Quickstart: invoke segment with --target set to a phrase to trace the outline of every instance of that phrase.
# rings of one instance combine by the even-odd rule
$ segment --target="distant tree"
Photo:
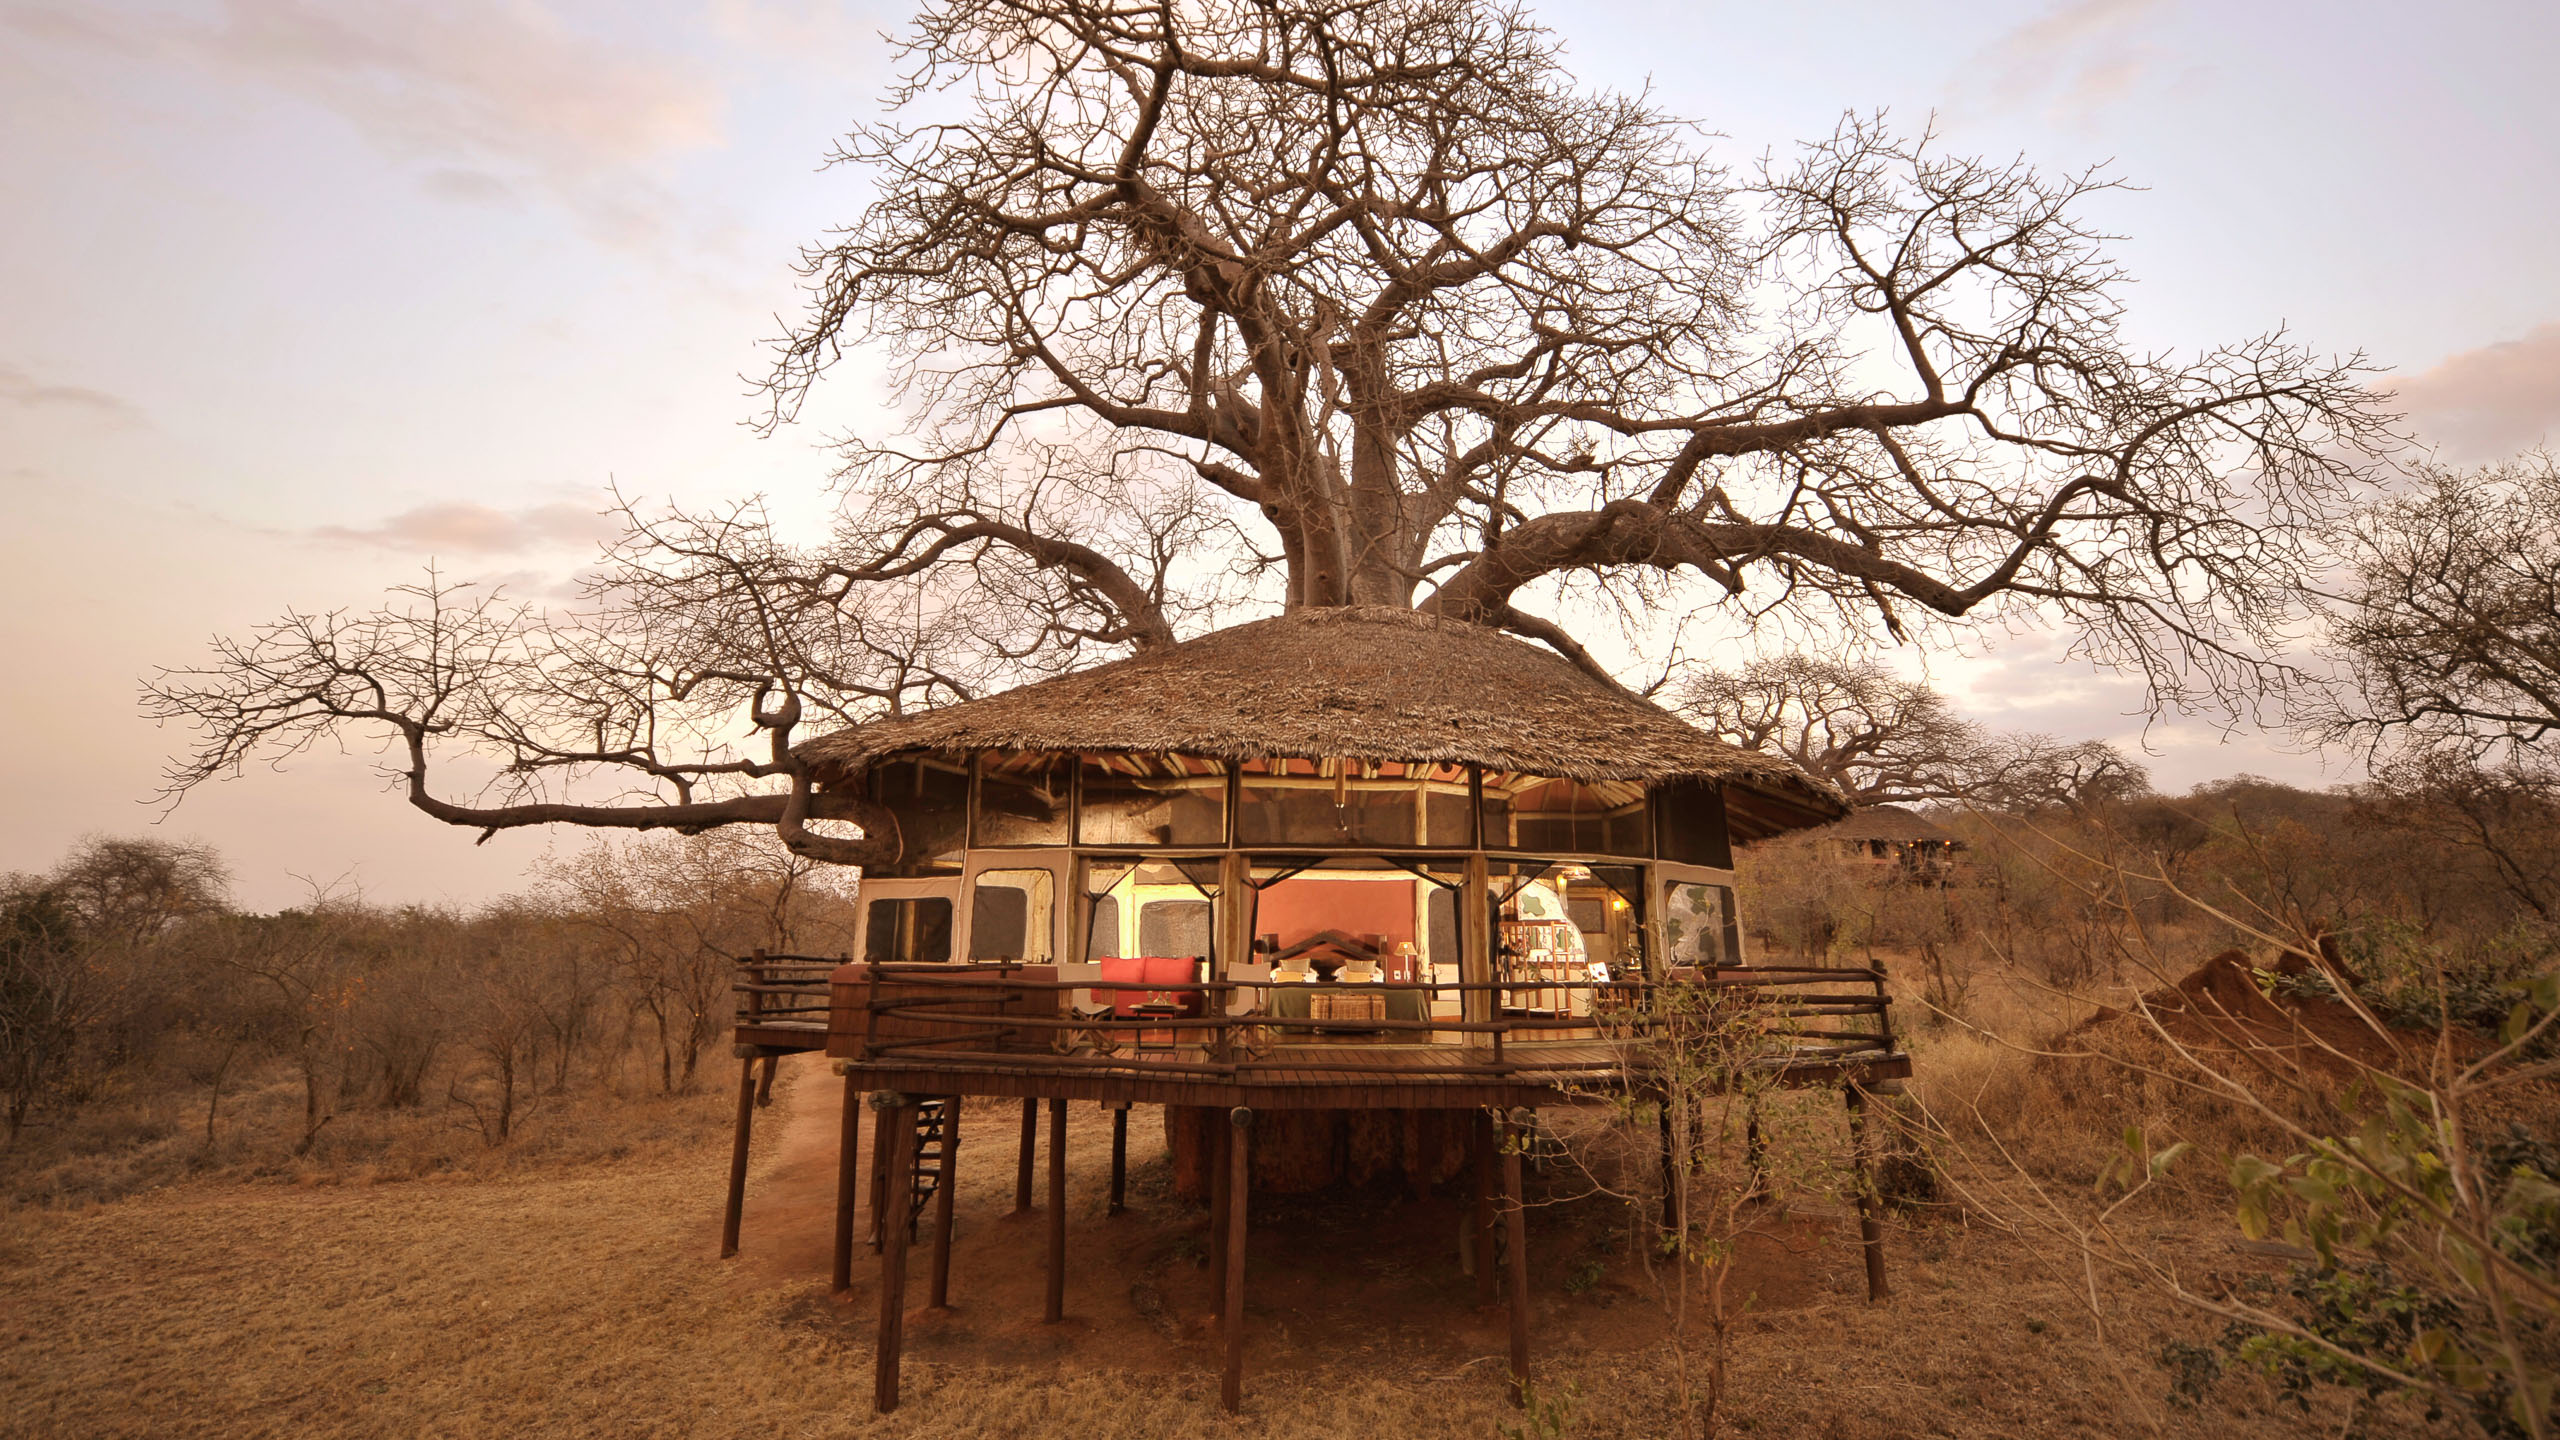
[[[1788,655],[1698,674],[1673,691],[1673,704],[1733,743],[1779,752],[1813,774],[1832,781],[1859,805],[1958,799],[1979,780],[1991,741],[1981,726],[1958,718],[1945,698],[1927,684],[1900,679],[1878,663]]]
[[[2146,773],[2113,747],[2100,741],[2068,743],[2032,733],[1999,734],[1957,716],[1945,698],[1927,684],[1901,679],[1875,662],[1786,655],[1695,675],[1673,690],[1673,703],[1703,725],[1737,744],[1773,750],[1839,787],[1858,805],[1958,800],[2008,810],[2087,806],[2122,799],[2147,789]]]
[[[220,855],[209,846],[165,839],[91,836],[79,842],[50,875],[50,888],[95,943],[132,945],[158,937],[188,920],[221,912],[228,908],[230,874]]]
[[[2351,575],[2334,633],[2358,683],[2349,698],[2322,717],[2328,737],[2449,747],[2474,756],[2518,753],[2560,733],[2560,461],[2541,452],[2473,473],[2421,466],[2418,488],[2360,511],[2344,535]]]
[[[13,1145],[32,1110],[62,1087],[73,1064],[83,1026],[98,1001],[99,984],[89,949],[82,941],[77,920],[54,889],[15,876],[0,897],[0,1086],[4,1086],[8,1144]]]
[[[1997,737],[1984,755],[1981,773],[1965,798],[1988,808],[2024,812],[2047,808],[2081,810],[2121,803],[2149,792],[2148,771],[2107,742],[2092,740],[2066,742],[2044,735],[2024,732]]]
[[[199,729],[168,793],[328,739],[381,738],[409,803],[448,823],[487,829],[557,822],[636,828],[770,824],[797,854],[863,864],[894,846],[858,795],[820,791],[795,747],[805,727],[840,725],[1174,640],[1179,628],[1248,607],[1409,606],[1535,638],[1597,673],[1587,649],[1543,610],[1571,599],[1896,635],[2032,612],[2071,627],[2087,655],[2143,673],[2160,696],[2249,690],[2311,561],[2311,527],[2340,509],[2384,418],[2356,360],[2327,361],[2276,334],[2174,358],[2124,343],[2119,274],[2083,210],[2113,180],[1965,159],[1864,117],[1739,179],[1697,148],[1695,127],[1641,97],[1579,90],[1546,31],[1494,0],[1225,0],[1148,9],[1070,0],[930,0],[905,38],[892,118],[854,133],[837,157],[868,172],[867,208],[804,256],[811,306],[782,342],[768,382],[775,425],[851,346],[887,367],[906,429],[844,442],[844,516],[830,544],[785,545],[754,508],[631,523],[578,612],[545,616],[433,581],[370,615],[295,613],[150,686],[150,712]],[[459,800],[429,786],[431,760],[456,750],[495,760],[491,788]],[[578,789],[608,771],[628,788]]]

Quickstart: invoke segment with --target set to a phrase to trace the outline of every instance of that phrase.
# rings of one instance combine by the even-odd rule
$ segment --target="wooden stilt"
[[[1865,1088],[1853,1083],[1845,1088],[1853,1160],[1857,1174],[1859,1225],[1870,1303],[1880,1302],[1889,1297],[1885,1266],[1880,1198],[1876,1191],[1874,1167],[1867,1134]]]
[[[1017,1165],[1017,1183],[1014,1211],[1018,1214],[1028,1212],[1032,1207],[1034,1157],[1038,1127],[1038,1099],[1026,1097],[1022,1103],[1020,1138]]]
[[[1222,1404],[1231,1415],[1240,1410],[1245,1318],[1244,1298],[1250,1177],[1250,1129],[1254,1112],[1240,1106],[1230,1112],[1227,1234],[1222,1282],[1222,1313],[1224,1352]]]
[[[1511,1399],[1516,1406],[1525,1404],[1529,1373],[1529,1301],[1521,1154],[1517,1144],[1505,1144],[1501,1164],[1504,1221],[1507,1243],[1506,1263],[1509,1297]]]
[[[956,1153],[960,1142],[961,1096],[951,1096],[944,1099],[942,1152],[937,1173],[929,1300],[929,1306],[936,1310],[948,1308],[950,1257],[954,1225],[954,1194],[956,1179]]]
[[[850,1291],[858,1189],[861,1095],[855,1075],[844,1075],[838,1180],[831,1279],[831,1288],[836,1294]]]
[[[869,1246],[874,1253],[880,1253],[884,1236],[884,1215],[890,1203],[890,1179],[896,1138],[887,1130],[888,1114],[881,1107],[880,1095],[874,1094],[872,1102],[875,1114],[875,1131],[871,1150],[867,1213]]]
[[[1107,1214],[1115,1216],[1125,1211],[1125,1194],[1127,1139],[1129,1108],[1125,1102],[1114,1109],[1113,1122],[1112,1162],[1109,1200]]]
[[[1498,1272],[1496,1241],[1497,1132],[1490,1112],[1477,1110],[1473,1148],[1475,1184],[1472,1249],[1479,1306],[1489,1307],[1497,1300]]]
[[[778,1070],[779,1055],[771,1055],[764,1059],[758,1084],[755,1103],[759,1109],[769,1106],[772,1098],[772,1090]]]
[[[1049,1100],[1049,1148],[1047,1158],[1047,1252],[1048,1262],[1045,1319],[1049,1324],[1063,1321],[1066,1253],[1066,1136],[1065,1132],[1066,1100],[1059,1098]]]
[[[899,1402],[899,1364],[902,1345],[907,1248],[913,1190],[910,1184],[899,1183],[889,1186],[890,1204],[882,1219],[880,1308],[875,1356],[875,1412],[894,1412]],[[893,1104],[881,1108],[880,1131],[890,1137],[887,1160],[901,1177],[912,1164],[916,1109],[904,1096],[886,1096]]]
[[[721,1258],[731,1258],[738,1252],[744,1194],[749,1156],[757,1061],[751,1054],[743,1061],[739,1096],[736,1110],[731,1161],[720,1252]]]
[[[1233,1183],[1232,1161],[1233,1129],[1231,1125],[1217,1125],[1214,1130],[1211,1145],[1210,1249],[1209,1266],[1213,1290],[1213,1313],[1223,1318],[1225,1298],[1223,1278],[1226,1272]]]

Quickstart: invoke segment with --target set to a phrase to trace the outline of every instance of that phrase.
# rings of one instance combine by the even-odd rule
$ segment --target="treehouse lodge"
[[[1021,1102],[1016,1206],[1030,1207],[1037,1119],[1046,1102],[1046,1318],[1060,1320],[1068,1250],[1064,1118],[1070,1100],[1114,1109],[1111,1213],[1123,1202],[1129,1107],[1162,1106],[1178,1198],[1208,1202],[1228,1409],[1237,1407],[1246,1354],[1247,1196],[1370,1178],[1390,1164],[1417,1188],[1471,1177],[1478,1299],[1507,1290],[1515,1395],[1528,1371],[1527,1237],[1518,1136],[1545,1109],[1648,1093],[1645,1027],[1675,985],[1758,1003],[1767,1040],[1750,1061],[1792,1084],[1841,1086],[1856,1122],[1865,1088],[1906,1075],[1875,971],[1752,968],[1739,951],[1731,845],[1840,818],[1841,797],[1779,759],[1727,745],[1546,650],[1485,629],[1394,610],[1303,610],[1014,690],[815,741],[831,787],[860,787],[897,819],[901,859],[863,874],[859,959],[756,958],[740,991],[741,1093],[725,1235],[736,1248],[758,1061],[823,1048],[844,1080],[833,1283],[851,1286],[858,1208],[881,1262],[875,1403],[895,1407],[910,1243],[930,1245],[930,1305],[946,1304],[962,1103]],[[1871,1294],[1883,1289],[1873,1201],[1861,1205]],[[865,1108],[873,1112],[868,1188],[857,1164]]]

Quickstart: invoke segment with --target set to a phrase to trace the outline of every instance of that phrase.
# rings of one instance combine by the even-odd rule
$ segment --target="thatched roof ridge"
[[[1465,763],[1586,780],[1710,779],[1755,790],[1791,812],[1791,824],[1819,823],[1847,812],[1840,793],[1779,757],[1725,743],[1642,698],[1600,682],[1554,652],[1483,627],[1388,607],[1297,610],[1020,688],[821,737],[801,748],[840,780],[899,753],[992,750],[1114,750],[1182,752],[1229,760],[1292,756]]]
[[[1918,813],[1901,805],[1881,804],[1858,809],[1847,818],[1820,831],[1824,838],[1848,841],[1885,841],[1889,842],[1956,841],[1961,838]]]

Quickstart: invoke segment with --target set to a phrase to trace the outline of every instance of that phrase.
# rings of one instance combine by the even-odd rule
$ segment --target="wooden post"
[[[1066,1253],[1066,1136],[1065,1132],[1066,1102],[1062,1097],[1049,1100],[1049,1148],[1047,1158],[1047,1250],[1048,1262],[1045,1317],[1048,1324],[1063,1321]]]
[[[1027,1213],[1032,1207],[1034,1156],[1038,1127],[1038,1099],[1026,1097],[1022,1103],[1020,1138],[1017,1165],[1017,1181],[1014,1214]]]
[[[764,1059],[756,1097],[756,1105],[760,1108],[770,1106],[773,1086],[777,1074],[779,1055],[769,1055]]]
[[[1231,1125],[1218,1125],[1212,1133],[1210,1163],[1211,1192],[1210,1203],[1210,1271],[1213,1288],[1213,1313],[1223,1318],[1225,1296],[1223,1278],[1226,1272],[1233,1176],[1231,1156],[1234,1132]]]
[[[890,1186],[891,1203],[883,1217],[882,1272],[875,1361],[875,1412],[894,1412],[899,1402],[899,1363],[902,1341],[908,1233],[911,1220],[912,1186],[904,1183]],[[915,1104],[899,1094],[874,1095],[881,1131],[890,1137],[888,1161],[902,1175],[913,1164]]]
[[[1245,1316],[1244,1301],[1250,1174],[1250,1130],[1254,1112],[1240,1106],[1230,1112],[1227,1237],[1222,1290],[1224,1361],[1221,1402],[1230,1415],[1240,1411]]]
[[[884,1237],[884,1217],[890,1203],[890,1178],[897,1140],[888,1130],[888,1113],[882,1107],[881,1092],[874,1092],[871,1104],[879,1114],[875,1116],[875,1132],[872,1146],[867,1217],[869,1225],[868,1244],[874,1253],[880,1253]]]
[[[724,1217],[720,1255],[724,1259],[733,1257],[738,1252],[744,1192],[748,1166],[757,1061],[751,1050],[742,1061],[742,1073],[734,1126],[733,1145]]]
[[[1108,1214],[1116,1216],[1124,1212],[1129,1105],[1124,1101],[1115,1108],[1113,1119],[1112,1162]]]
[[[1503,1204],[1508,1253],[1507,1264],[1509,1294],[1511,1397],[1514,1406],[1525,1405],[1529,1374],[1529,1301],[1521,1154],[1517,1143],[1506,1143],[1502,1158]]]
[[[942,1151],[937,1176],[929,1301],[930,1309],[948,1309],[950,1256],[954,1226],[954,1189],[956,1181],[956,1152],[960,1142],[961,1096],[944,1097]]]
[[[1496,1207],[1497,1132],[1491,1113],[1480,1109],[1476,1113],[1473,1153],[1475,1184],[1472,1248],[1479,1306],[1490,1307],[1497,1298]]]
[[[838,1182],[831,1281],[831,1289],[838,1294],[850,1291],[858,1185],[861,1094],[857,1077],[849,1071],[844,1074]]]
[[[1493,926],[1489,864],[1483,855],[1475,854],[1465,861],[1463,885],[1459,892],[1461,943],[1461,983],[1469,987],[1481,987],[1493,981],[1492,948],[1497,937]],[[1489,990],[1469,988],[1461,992],[1461,1018],[1471,1022],[1490,1021],[1498,1011],[1498,996]],[[1478,1043],[1477,1037],[1470,1035],[1467,1043]]]
[[[1874,1168],[1866,1130],[1865,1115],[1866,1093],[1862,1086],[1852,1083],[1845,1087],[1853,1159],[1857,1175],[1859,1224],[1870,1303],[1881,1302],[1889,1296],[1884,1257],[1880,1198],[1876,1192]]]

